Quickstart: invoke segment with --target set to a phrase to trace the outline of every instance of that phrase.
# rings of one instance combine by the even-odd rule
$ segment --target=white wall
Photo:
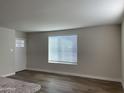
[[[121,51],[122,57],[121,55],[122,68],[122,79],[123,89],[124,87],[124,22],[123,20],[122,26],[121,39],[121,45],[122,53]]]
[[[55,72],[59,72],[68,74],[72,74],[98,78],[112,80],[120,80],[121,78],[121,26],[119,25],[107,25],[109,26],[104,26],[94,27],[79,29],[70,30],[55,32],[46,32],[32,33],[28,33],[28,62],[27,67],[31,69],[48,71]],[[62,35],[64,34],[78,34],[78,65],[71,65],[53,64],[49,64],[48,61],[48,36],[51,35]]]
[[[16,55],[15,42],[16,38],[22,38],[26,39],[26,33],[22,32],[18,32],[14,30],[9,29],[0,27],[0,76],[6,76],[14,74],[16,71],[15,59]],[[26,46],[23,52],[21,49],[21,51],[20,58],[22,58],[17,60],[20,62],[26,63],[25,64],[26,66],[27,59],[26,61],[27,57],[26,52]],[[13,49],[13,53],[12,51]]]
[[[0,76],[3,76],[11,74],[15,72],[15,31],[13,30],[8,29],[4,28],[0,28]]]
[[[27,38],[26,33],[27,32],[16,31],[15,33],[15,37],[18,38],[25,38],[26,39]]]

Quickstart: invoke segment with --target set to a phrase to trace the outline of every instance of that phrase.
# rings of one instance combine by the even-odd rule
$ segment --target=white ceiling
[[[124,0],[0,0],[0,26],[18,30],[19,31],[48,31],[59,30],[76,28],[93,26],[102,25],[113,24],[117,24],[121,23],[122,18],[124,9]]]

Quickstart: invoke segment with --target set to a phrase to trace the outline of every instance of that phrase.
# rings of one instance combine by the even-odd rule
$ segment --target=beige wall
[[[13,30],[8,29],[4,28],[0,28],[0,76],[2,76],[16,72],[15,71],[15,62],[14,64],[15,60],[15,50],[14,52],[15,48],[15,31]]]
[[[122,53],[121,51],[122,55],[121,57],[122,67],[122,79],[123,89],[124,87],[124,22],[123,20],[122,27],[121,40],[121,45]]]
[[[32,69],[48,71],[56,72],[67,73],[71,74],[80,75],[88,77],[92,77],[104,79],[113,80],[120,80],[121,78],[121,26],[119,25],[107,25],[109,26],[90,27],[92,28],[77,29],[64,31],[54,32],[46,32],[32,33],[28,33],[28,62],[27,67]],[[49,64],[48,61],[48,36],[51,35],[62,35],[64,34],[78,34],[78,65],[74,65],[54,64]]]

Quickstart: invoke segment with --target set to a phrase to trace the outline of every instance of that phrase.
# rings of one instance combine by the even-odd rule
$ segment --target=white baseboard
[[[52,73],[65,75],[76,76],[87,78],[97,79],[102,80],[112,81],[121,82],[123,80],[119,79],[112,78],[106,77],[102,77],[96,76],[86,75],[74,73],[64,72],[54,71],[41,69],[31,68],[27,68],[27,70],[30,70],[39,71]]]
[[[15,71],[14,73],[11,73],[7,74],[1,76],[3,77],[7,77],[8,76],[15,75]]]

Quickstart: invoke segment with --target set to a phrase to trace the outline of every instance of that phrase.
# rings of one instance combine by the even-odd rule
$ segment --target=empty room
[[[0,93],[123,93],[124,91],[124,0],[0,0]]]

